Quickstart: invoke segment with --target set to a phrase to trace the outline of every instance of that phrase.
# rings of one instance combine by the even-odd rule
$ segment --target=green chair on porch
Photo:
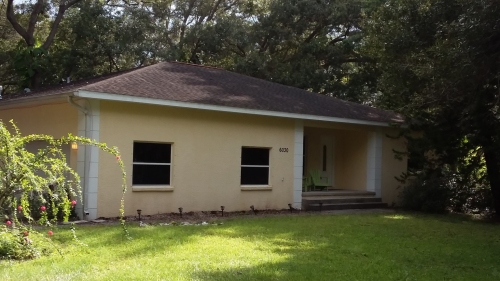
[[[328,182],[328,178],[322,178],[319,170],[311,170],[310,173],[311,178],[312,186],[314,190],[318,188],[318,189],[322,190],[327,189],[331,186]]]
[[[302,186],[302,190],[303,192],[310,191],[312,187],[311,179],[310,176],[305,176],[304,178],[303,176]]]

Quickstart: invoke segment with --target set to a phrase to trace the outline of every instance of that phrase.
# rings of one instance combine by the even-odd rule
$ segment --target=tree
[[[21,48],[22,54],[18,54],[25,62],[26,71],[30,79],[30,83],[31,87],[36,88],[41,87],[42,77],[39,67],[39,63],[37,62],[52,45],[60,24],[66,11],[81,0],[72,0],[50,1],[38,0],[33,4],[30,2],[27,8],[29,15],[27,26],[23,26],[15,13],[14,4],[14,0],[7,0],[6,17],[16,32],[21,36],[25,43],[25,48]],[[57,7],[57,11],[51,20],[50,28],[42,43],[37,43],[36,32],[37,26],[42,18],[49,17],[54,8]],[[37,35],[42,35],[38,33]]]
[[[433,0],[429,1],[407,0],[389,0],[366,19],[364,25],[366,33],[364,51],[377,60],[377,67],[380,72],[378,80],[378,88],[382,93],[378,101],[378,105],[400,112],[409,118],[410,130],[422,132],[423,137],[409,142],[414,158],[427,154],[423,168],[429,170],[438,170],[442,173],[453,174],[447,184],[469,188],[486,181],[490,188],[496,214],[500,216],[500,128],[499,124],[500,78],[500,26],[497,19],[500,12],[500,3],[496,0],[475,1],[471,0]]]

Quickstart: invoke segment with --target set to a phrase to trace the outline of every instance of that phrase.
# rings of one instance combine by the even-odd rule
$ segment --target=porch
[[[383,203],[381,197],[376,196],[376,192],[355,190],[339,189],[334,190],[302,192],[302,210],[312,211],[333,210],[356,209],[386,208],[388,203]]]
[[[382,203],[381,192],[382,133],[374,129],[370,130],[366,127],[347,126],[330,128],[315,125],[303,126],[302,157],[302,179],[301,208],[307,210],[331,210],[365,208],[378,208],[387,207],[387,203]]]

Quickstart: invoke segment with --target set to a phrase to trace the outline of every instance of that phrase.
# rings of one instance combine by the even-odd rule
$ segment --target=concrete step
[[[303,201],[306,205],[309,204],[322,202],[324,204],[330,204],[351,203],[365,203],[382,202],[382,199],[379,197],[367,196],[369,197],[351,196],[319,196],[317,197],[309,197],[303,198]]]
[[[359,197],[375,196],[376,194],[375,192],[367,191],[346,190],[334,190],[330,191],[320,191],[302,192],[302,197],[304,198],[308,197],[329,196],[361,196]]]
[[[321,211],[332,210],[336,210],[357,209],[372,209],[387,208],[387,203],[377,202],[371,202],[367,203],[350,203],[328,204],[322,204],[321,209],[319,203],[315,203],[309,204],[306,210],[309,211],[318,211],[323,210]]]

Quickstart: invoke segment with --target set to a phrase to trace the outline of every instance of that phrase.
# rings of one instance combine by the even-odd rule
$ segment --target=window
[[[171,171],[171,144],[142,142],[134,142],[133,147],[133,161],[132,184],[135,185],[170,185]]]
[[[270,149],[265,148],[242,147],[241,162],[241,185],[269,185],[269,153]]]

